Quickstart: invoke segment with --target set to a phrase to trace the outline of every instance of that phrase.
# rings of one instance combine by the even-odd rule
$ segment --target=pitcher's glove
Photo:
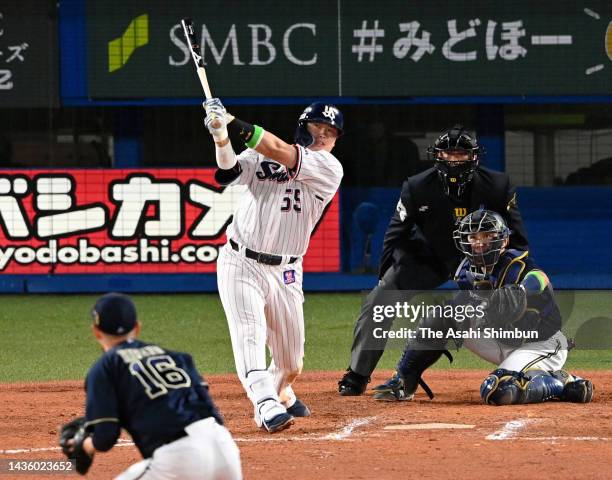
[[[92,434],[86,431],[84,417],[78,417],[61,427],[59,444],[67,458],[75,461],[75,468],[80,475],[85,475],[93,462],[93,456],[89,456],[85,451],[83,447],[83,442]]]

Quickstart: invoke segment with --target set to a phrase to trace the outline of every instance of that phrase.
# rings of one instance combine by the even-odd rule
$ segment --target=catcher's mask
[[[463,193],[467,184],[471,181],[479,163],[480,158],[485,152],[483,147],[479,146],[475,136],[471,134],[461,125],[456,125],[444,133],[427,149],[429,159],[434,161],[439,177],[443,184],[446,195],[449,195],[451,191],[459,195]]]
[[[103,296],[97,301],[92,310],[92,314],[94,325],[104,332],[111,335],[122,335],[128,333],[136,326],[137,316],[135,305],[129,297],[125,295],[117,293],[110,293]]]
[[[457,247],[470,261],[470,271],[478,278],[486,277],[493,269],[507,244],[511,232],[502,217],[497,213],[489,210],[479,209],[463,218],[453,235]]]
[[[308,106],[299,117],[298,124],[294,138],[295,143],[307,148],[314,143],[314,139],[307,128],[307,122],[315,122],[324,123],[335,127],[338,131],[338,136],[343,135],[344,125],[343,113],[335,105],[317,102]]]

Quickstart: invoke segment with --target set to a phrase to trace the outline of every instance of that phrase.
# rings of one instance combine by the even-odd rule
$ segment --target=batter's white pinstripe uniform
[[[219,292],[228,322],[238,376],[255,408],[255,421],[261,426],[261,416],[266,414],[257,407],[268,400],[289,407],[297,400],[291,385],[302,369],[305,337],[304,331],[302,277],[302,257],[306,252],[312,231],[337,190],[343,175],[342,166],[332,154],[324,150],[313,151],[297,145],[298,159],[295,168],[289,171],[282,165],[249,148],[237,157],[243,172],[230,185],[242,184],[247,186],[227,232],[228,242],[221,250],[217,264],[217,273]],[[246,256],[247,250],[283,257],[280,265],[266,265]],[[270,350],[272,359],[270,366],[266,365],[266,344]]]

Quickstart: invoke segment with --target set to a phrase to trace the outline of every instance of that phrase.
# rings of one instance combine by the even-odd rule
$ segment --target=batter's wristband
[[[261,127],[257,125],[254,125],[254,130],[253,135],[252,135],[250,140],[245,143],[245,145],[249,148],[254,149],[258,146],[260,142],[263,137],[265,130]]]
[[[245,143],[248,148],[256,148],[263,136],[264,130],[259,126],[250,124],[237,118],[235,118],[228,126],[229,130],[236,133]]]

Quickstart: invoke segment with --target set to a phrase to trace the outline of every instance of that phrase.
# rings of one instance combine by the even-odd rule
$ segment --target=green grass
[[[91,333],[89,311],[98,296],[92,295],[30,295],[26,296],[0,296],[0,382],[70,379],[82,379],[101,352]],[[191,352],[203,374],[234,372],[234,365],[225,317],[217,295],[174,294],[170,295],[135,295],[134,299],[143,325],[142,340],[160,343],[167,348]],[[354,323],[360,310],[361,298],[360,294],[307,294],[305,306],[306,334],[305,370],[343,370],[348,364]],[[573,334],[586,319],[604,316],[610,309],[610,294],[582,292],[571,298],[572,309],[565,330]],[[573,350],[567,365],[568,369],[612,369],[610,350]],[[482,361],[468,351],[454,352],[455,360],[451,368],[491,368],[490,364]],[[401,352],[399,347],[391,346],[382,358],[380,368],[393,368]],[[443,358],[435,367],[450,368]],[[612,330],[606,323],[608,333]]]

